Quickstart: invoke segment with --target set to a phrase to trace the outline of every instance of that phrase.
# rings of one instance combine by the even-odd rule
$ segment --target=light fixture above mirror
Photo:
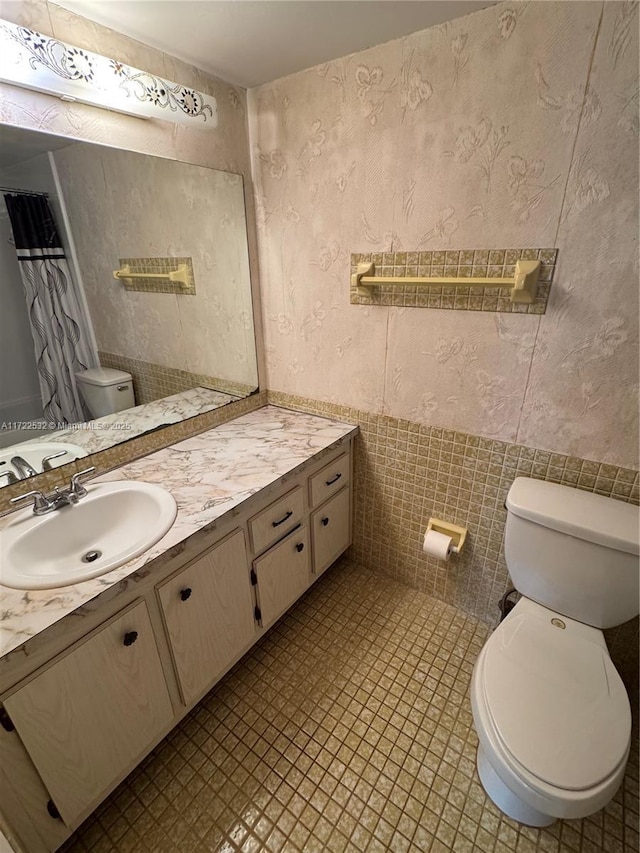
[[[67,101],[75,101],[148,119],[158,119],[205,130],[217,128],[217,105],[214,97],[178,83],[163,79],[151,73],[0,19],[0,81],[52,95]]]

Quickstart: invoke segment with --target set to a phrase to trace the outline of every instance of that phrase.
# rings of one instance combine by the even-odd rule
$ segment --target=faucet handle
[[[43,472],[52,470],[51,460],[67,455],[67,450],[62,450],[56,453],[44,456],[41,462]]]
[[[84,497],[87,493],[87,491],[80,481],[81,478],[93,474],[96,470],[95,466],[76,473],[72,475],[69,492],[77,498]]]
[[[34,498],[33,509],[36,514],[42,513],[42,512],[47,510],[51,506],[51,502],[40,490],[33,490],[10,499],[10,503],[14,504],[32,497]]]

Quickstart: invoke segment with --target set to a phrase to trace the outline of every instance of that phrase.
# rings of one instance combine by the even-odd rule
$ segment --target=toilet
[[[98,367],[79,372],[75,374],[82,396],[92,416],[97,418],[131,408],[135,405],[132,376],[127,372],[110,368]]]
[[[622,781],[630,749],[631,715],[628,694],[610,658],[602,631],[636,617],[639,611],[639,518],[637,506],[558,484],[518,477],[510,488],[506,503],[505,557],[510,576],[522,597],[489,638],[478,656],[473,673],[471,691],[473,717],[479,741],[477,757],[478,775],[487,794],[506,815],[521,823],[539,827],[546,826],[558,818],[582,818],[603,808],[613,797]]]

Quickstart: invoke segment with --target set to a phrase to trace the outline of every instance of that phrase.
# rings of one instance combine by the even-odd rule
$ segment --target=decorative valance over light
[[[217,127],[217,105],[214,97],[98,54],[76,47],[26,28],[0,19],[0,81],[52,95],[68,101],[76,101],[145,118],[159,119],[206,130]]]

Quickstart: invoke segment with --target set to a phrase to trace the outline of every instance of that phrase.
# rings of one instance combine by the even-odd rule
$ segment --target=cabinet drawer
[[[236,531],[156,588],[169,640],[174,663],[184,700],[187,705],[209,687],[248,646],[255,635],[252,594],[243,531]]]
[[[147,748],[171,723],[173,712],[146,605],[140,602],[62,655],[42,672],[5,700],[4,704],[31,758],[66,824],[70,825],[100,798],[113,781],[133,766]]]
[[[275,501],[262,511],[249,520],[249,528],[253,553],[258,554],[289,532],[292,528],[301,523],[304,512],[304,498],[302,486],[298,486],[281,498]]]
[[[350,453],[344,453],[323,468],[317,473],[309,478],[310,500],[310,506],[314,509],[350,482]]]
[[[261,616],[262,625],[266,627],[274,622],[307,588],[310,582],[309,535],[308,527],[305,525],[292,533],[285,539],[262,556],[255,560],[253,564],[257,585],[257,598]]]
[[[351,542],[351,530],[350,521],[351,499],[350,489],[346,488],[337,494],[311,515],[313,543],[313,572],[319,574],[329,567],[348,546]]]

